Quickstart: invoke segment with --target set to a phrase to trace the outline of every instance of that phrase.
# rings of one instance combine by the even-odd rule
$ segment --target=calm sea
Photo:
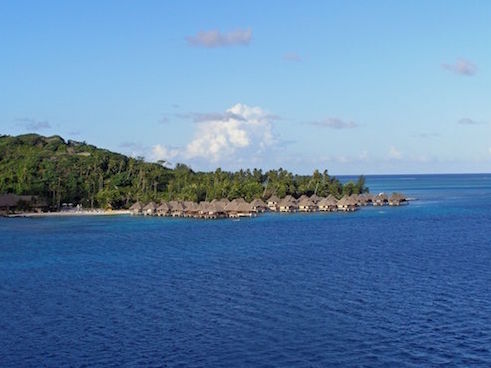
[[[267,215],[255,219],[206,221],[178,219],[121,217],[97,218],[0,219],[0,367],[114,366],[223,367],[314,367],[343,366],[352,367],[491,366],[491,174],[475,175],[374,176],[366,178],[372,192],[398,190],[418,199],[408,206],[399,208],[366,208],[353,214]]]

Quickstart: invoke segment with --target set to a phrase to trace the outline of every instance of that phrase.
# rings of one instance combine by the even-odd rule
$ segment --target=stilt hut
[[[273,195],[268,199],[267,204],[269,210],[274,211],[278,211],[279,209],[278,207],[280,200],[276,195]]]
[[[298,210],[301,212],[314,212],[318,210],[318,207],[309,197],[305,196],[307,197],[301,200],[299,198],[298,206]]]
[[[388,202],[388,198],[386,194],[384,193],[380,193],[374,197],[373,201],[373,205],[376,206],[383,206],[387,204]]]
[[[143,206],[143,214],[146,216],[151,216],[155,215],[158,207],[156,203],[152,201],[153,202],[148,203],[144,208]]]
[[[170,208],[171,216],[176,217],[182,217],[184,214],[184,207],[182,202],[178,201],[170,201],[169,204]]]
[[[398,206],[403,205],[408,203],[406,198],[403,194],[399,193],[393,193],[388,200],[388,204],[391,206]]]
[[[162,202],[158,208],[157,207],[156,214],[159,216],[168,216],[170,213],[170,208],[167,202]]]
[[[138,215],[142,214],[143,208],[144,207],[142,203],[138,201],[139,202],[134,203],[129,209],[130,210],[132,215]]]
[[[354,211],[357,209],[355,200],[352,198],[348,196],[344,196],[338,201],[337,206],[339,211],[343,211],[348,212]]]
[[[280,213],[281,212],[297,212],[298,208],[298,206],[296,202],[293,197],[289,196],[288,196],[284,198],[283,198],[278,205]]]
[[[326,198],[321,199],[319,203],[318,202],[319,210],[321,211],[328,212],[332,212],[337,211],[337,200],[334,196],[330,195]]]
[[[254,199],[251,203],[252,209],[257,212],[260,213],[265,212],[268,208],[268,206],[260,199]]]

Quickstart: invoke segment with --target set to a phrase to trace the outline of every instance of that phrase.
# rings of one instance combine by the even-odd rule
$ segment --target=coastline
[[[130,215],[132,211],[126,210],[114,210],[108,211],[100,209],[98,210],[89,210],[75,211],[53,212],[39,213],[35,212],[31,212],[12,214],[7,215],[4,217],[12,218],[16,218],[20,217],[24,218],[45,217],[67,217],[90,216],[111,216]]]

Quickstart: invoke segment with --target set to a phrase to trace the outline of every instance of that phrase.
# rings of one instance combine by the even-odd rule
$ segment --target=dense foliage
[[[350,182],[344,185],[337,179],[328,175],[327,171],[321,172],[316,170],[311,176],[295,175],[283,169],[266,171],[258,170],[243,170],[233,173],[218,169],[214,172],[195,172],[183,164],[178,164],[175,169],[169,169],[158,163],[149,163],[140,158],[132,158],[80,142],[70,140],[66,143],[60,136],[44,137],[34,133],[15,137],[9,136],[0,136],[0,193],[11,193],[36,195],[46,198],[53,207],[58,207],[63,203],[79,203],[86,207],[104,207],[123,208],[138,200],[147,201],[151,200],[174,199],[200,201],[226,197],[230,199],[243,197],[249,200],[260,197],[267,198],[273,194],[282,197],[288,194],[296,196],[316,194],[322,196],[332,194],[338,198],[345,194],[360,193],[368,190],[365,186],[364,178],[360,177],[356,183]]]

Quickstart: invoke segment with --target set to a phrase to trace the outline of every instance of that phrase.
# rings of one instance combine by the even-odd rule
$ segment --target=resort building
[[[170,201],[169,204],[171,216],[176,217],[180,217],[184,216],[184,207],[182,202],[178,201]]]
[[[302,212],[314,212],[318,210],[318,206],[308,197],[306,195],[305,198],[301,199],[299,198],[298,206],[298,210]]]
[[[268,208],[272,211],[278,211],[279,209],[279,205],[280,199],[275,195],[273,195],[268,199],[267,204]]]
[[[268,206],[260,199],[254,199],[251,203],[252,209],[256,212],[260,213],[265,212],[268,208]]]
[[[157,209],[156,214],[159,216],[168,216],[170,213],[170,208],[167,202],[162,202],[160,206]]]
[[[387,204],[388,202],[388,198],[386,194],[384,193],[380,193],[373,198],[373,202],[372,202],[374,206],[383,206]]]
[[[389,199],[388,200],[388,204],[391,206],[399,206],[405,204],[407,204],[407,200],[404,195],[403,195],[400,193],[393,193]]]
[[[278,207],[280,212],[297,212],[298,208],[298,206],[295,201],[293,197],[289,196],[288,196],[284,198],[279,202]]]
[[[129,209],[131,212],[131,214],[136,215],[142,214],[143,208],[144,207],[142,203],[138,201],[132,205]]]
[[[354,211],[357,209],[357,205],[355,200],[352,198],[348,196],[344,196],[338,201],[337,206],[338,210],[341,211],[349,212]]]
[[[324,198],[320,197],[314,193],[310,198],[314,203],[315,204],[317,204]]]
[[[319,201],[318,205],[319,211],[330,212],[338,211],[337,210],[337,200],[334,196],[330,195],[326,198],[324,198]]]
[[[158,207],[155,202],[151,201],[153,202],[148,203],[144,208],[143,206],[143,214],[146,215],[152,215],[156,214],[157,209]]]

